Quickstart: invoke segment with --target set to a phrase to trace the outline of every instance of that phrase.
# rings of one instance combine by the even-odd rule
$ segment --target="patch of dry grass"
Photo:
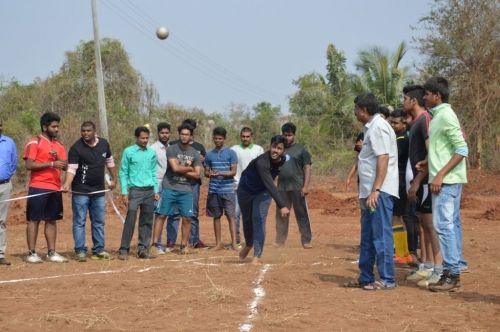
[[[211,303],[219,303],[231,301],[235,299],[234,295],[232,290],[219,285],[216,285],[213,281],[209,276],[206,272],[206,276],[209,281],[211,285],[211,286],[206,292],[207,297]]]
[[[78,312],[69,313],[51,312],[45,314],[39,318],[40,321],[44,321],[56,323],[59,322],[63,322],[68,325],[76,324],[81,325],[86,329],[103,330],[107,330],[111,329],[118,330],[124,330],[116,326],[115,322],[107,314],[115,309],[113,309],[105,313],[98,313],[93,309],[90,313]]]

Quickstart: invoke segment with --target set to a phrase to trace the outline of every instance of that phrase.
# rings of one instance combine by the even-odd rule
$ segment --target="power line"
[[[256,97],[261,98],[265,94],[246,83],[240,80],[216,70],[191,54],[174,43],[155,43],[175,57],[188,65],[197,69],[203,74],[211,79],[216,81],[232,89],[244,94],[251,94]],[[118,6],[103,0],[102,3],[122,19],[146,36],[150,39],[152,35],[151,30],[142,23]]]
[[[194,53],[202,59],[218,69],[222,72],[229,76],[231,76],[245,84],[264,94],[274,97],[281,98],[276,94],[260,87],[247,80],[229,69],[218,63],[192,46],[177,35],[172,36],[174,42],[179,44],[179,46],[191,54]],[[125,4],[131,9],[140,17],[147,18],[147,22],[154,28],[163,25],[156,20],[145,11],[129,0],[125,0]]]

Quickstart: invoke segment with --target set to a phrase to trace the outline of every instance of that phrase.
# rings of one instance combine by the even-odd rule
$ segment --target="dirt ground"
[[[409,267],[397,266],[398,287],[394,290],[372,292],[341,287],[344,282],[356,277],[359,235],[359,216],[356,193],[345,191],[341,180],[329,177],[316,177],[309,201],[313,232],[313,249],[307,250],[301,248],[296,224],[292,216],[288,241],[284,248],[274,248],[274,207],[272,207],[267,222],[267,238],[262,267],[239,262],[235,252],[228,250],[221,251],[201,250],[182,256],[174,252],[149,260],[139,260],[133,257],[125,262],[117,260],[77,262],[72,259],[66,264],[46,263],[28,266],[23,260],[26,251],[24,213],[25,201],[11,203],[8,230],[7,258],[13,262],[10,267],[0,266],[0,331],[83,330],[126,331],[130,330],[213,331],[498,331],[500,327],[500,263],[497,254],[500,250],[500,174],[470,172],[470,182],[464,190],[463,204],[464,254],[470,265],[470,273],[462,274],[462,291],[448,294],[435,294],[404,282]],[[65,197],[65,219],[59,224],[57,245],[58,251],[73,259],[69,194]],[[122,228],[121,222],[109,206],[106,230],[107,249],[116,255]],[[204,215],[201,219],[202,239],[209,244],[214,244],[212,221]],[[38,242],[39,253],[46,253],[45,241],[41,233]],[[223,224],[223,238],[229,243],[227,224]],[[89,231],[86,245],[91,246]],[[203,194],[200,206],[206,205]]]

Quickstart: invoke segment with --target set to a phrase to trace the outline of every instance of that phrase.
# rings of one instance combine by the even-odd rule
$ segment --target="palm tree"
[[[402,101],[400,97],[403,87],[407,80],[409,71],[408,67],[399,67],[402,59],[408,50],[405,43],[401,42],[394,54],[391,55],[379,47],[373,47],[359,52],[359,60],[355,64],[359,74],[354,74],[351,78],[351,89],[357,95],[368,92],[373,93],[381,104],[388,105],[395,107],[400,106]]]

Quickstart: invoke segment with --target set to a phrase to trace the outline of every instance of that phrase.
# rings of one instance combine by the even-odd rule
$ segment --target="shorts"
[[[405,185],[400,185],[399,188],[399,198],[394,198],[393,201],[394,202],[393,209],[393,216],[405,216],[407,211],[407,194]]]
[[[207,197],[207,207],[206,205],[207,216],[215,218],[220,218],[224,212],[229,219],[234,220],[235,218],[235,205],[236,197],[235,193],[225,193],[221,194],[213,193],[209,193]]]
[[[48,194],[28,198],[27,201],[26,216],[28,222],[33,221],[50,221],[61,220],[63,217],[63,206],[62,193],[58,191],[29,187],[28,195],[34,195],[48,192]]]
[[[156,211],[157,214],[167,216],[174,216],[179,215],[182,217],[193,217],[193,193],[191,192],[178,191],[169,189],[163,189],[161,195],[160,202]]]
[[[417,196],[416,209],[419,213],[427,214],[431,214],[432,212],[432,196],[430,191],[429,184],[425,184],[421,185],[417,192]]]

